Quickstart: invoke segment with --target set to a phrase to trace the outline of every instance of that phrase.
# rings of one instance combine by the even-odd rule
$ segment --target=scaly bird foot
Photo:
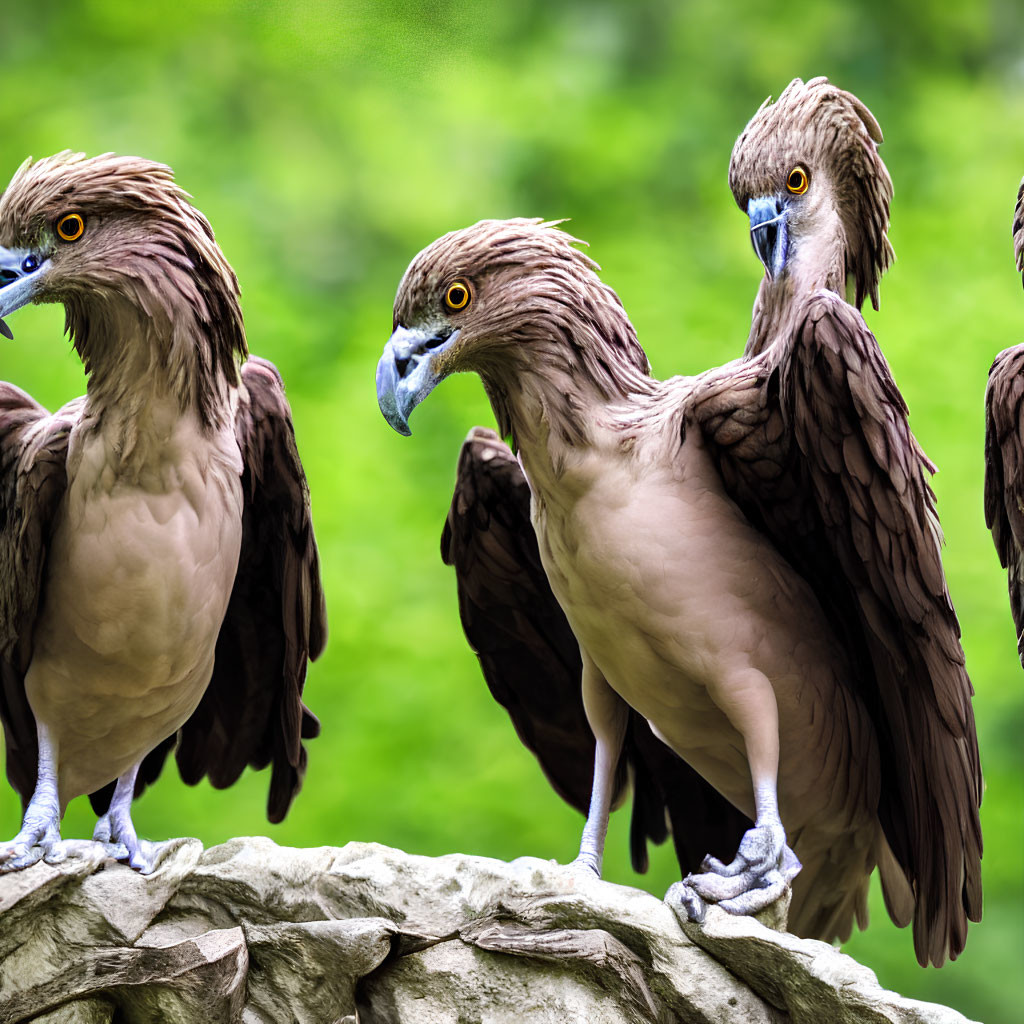
[[[34,818],[31,814],[27,814],[21,830],[11,841],[0,845],[0,873],[8,873],[28,867],[42,860],[50,864],[58,864],[67,858],[67,850],[60,836],[58,821],[41,818]]]
[[[126,861],[133,868],[145,875],[154,872],[159,856],[160,844],[139,839],[129,813],[111,810],[99,818],[93,834],[93,840],[103,846],[107,855],[118,861]]]
[[[702,873],[688,875],[683,881],[670,887],[665,899],[681,917],[698,922],[703,921],[706,903],[715,903],[728,912],[739,915],[757,913],[776,901],[802,867],[786,843],[784,830],[780,823],[770,823],[749,829],[741,841],[737,855],[728,865],[709,856],[704,859]]]

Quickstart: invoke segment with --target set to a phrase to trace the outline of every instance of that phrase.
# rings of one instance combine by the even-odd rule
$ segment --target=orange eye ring
[[[786,186],[790,193],[796,195],[801,195],[805,193],[809,186],[809,174],[803,166],[799,165],[792,169],[787,178]]]
[[[445,293],[444,300],[445,306],[452,311],[461,311],[467,307],[471,299],[471,291],[468,282],[462,279],[457,279],[449,285]]]
[[[80,214],[74,213],[69,213],[62,216],[57,220],[55,228],[57,234],[63,241],[70,242],[76,241],[83,235],[85,228],[84,220]]]

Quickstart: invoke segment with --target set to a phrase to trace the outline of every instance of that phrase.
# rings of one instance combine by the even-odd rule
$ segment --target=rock
[[[681,926],[671,908],[645,892],[600,881],[568,867],[526,857],[510,863],[459,854],[427,859],[373,844],[352,843],[342,848],[290,849],[253,837],[205,850],[193,839],[165,844],[156,872],[146,877],[102,857],[91,844],[79,844],[67,861],[0,876],[0,1024],[150,1024],[221,1024],[439,1024],[454,1021],[560,1023],[567,1021],[720,1024],[861,1024],[964,1024],[965,1018],[944,1007],[908,1000],[880,988],[873,973],[827,944],[798,938],[710,906],[703,924]]]

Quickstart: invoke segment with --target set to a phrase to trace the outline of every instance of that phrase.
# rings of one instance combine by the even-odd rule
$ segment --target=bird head
[[[567,333],[557,329],[578,305],[594,320],[615,324],[604,331],[615,343],[628,347],[630,356],[646,368],[647,362],[614,292],[598,280],[597,265],[576,247],[578,240],[539,218],[484,221],[441,237],[415,256],[400,283],[394,306],[393,332],[378,364],[376,377],[379,406],[388,423],[401,434],[411,434],[408,419],[413,409],[450,373],[474,370],[482,375],[504,432],[508,432],[495,398],[510,367],[521,368],[536,354],[539,341]]]
[[[1017,271],[1022,272],[1022,280],[1024,280],[1024,180],[1022,180],[1018,193],[1012,230]]]
[[[22,163],[0,200],[0,332],[12,336],[2,318],[28,303],[61,302],[65,306],[68,330],[88,369],[95,362],[115,363],[125,357],[110,325],[132,324],[158,348],[157,359],[181,377],[204,365],[230,370],[236,357],[246,354],[236,278],[216,243],[209,224],[175,183],[170,168],[148,160],[109,154],[91,158],[65,151],[49,158]]]
[[[871,112],[852,94],[836,87],[822,77],[806,82],[795,78],[775,103],[767,99],[737,139],[730,162],[729,183],[739,207],[749,216],[752,243],[769,279],[780,279],[801,269],[812,279],[836,279],[853,287],[851,296],[859,308],[868,295],[877,309],[879,280],[894,258],[887,236],[892,188],[890,176],[876,149],[883,135]]]

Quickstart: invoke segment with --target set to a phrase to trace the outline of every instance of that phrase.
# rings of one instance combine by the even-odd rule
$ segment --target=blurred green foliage
[[[152,837],[195,834],[208,844],[256,831],[295,846],[374,840],[417,852],[573,858],[582,821],[554,795],[487,691],[458,625],[453,578],[437,556],[458,446],[469,427],[492,419],[477,380],[453,378],[416,414],[412,441],[394,435],[378,414],[373,386],[374,364],[390,331],[393,292],[409,259],[437,235],[487,216],[569,216],[629,309],[658,374],[694,372],[740,353],[760,272],[725,180],[733,139],[767,93],[778,94],[792,77],[825,74],[866,101],[886,131],[883,153],[896,184],[891,235],[899,260],[883,285],[883,311],[868,315],[911,408],[915,432],[943,472],[934,481],[947,538],[946,565],[964,631],[988,787],[984,805],[986,908],[961,960],[938,971],[916,967],[909,934],[893,929],[875,892],[872,927],[847,945],[887,985],[913,996],[942,1001],[991,1024],[1020,1019],[1024,941],[1024,688],[1003,581],[981,514],[983,399],[986,371],[997,350],[1024,339],[1024,307],[1008,241],[1013,200],[1024,166],[1024,16],[1013,0],[952,6],[941,0],[841,0],[780,11],[763,3],[527,0],[516,4],[163,0],[36,0],[0,10],[0,179],[24,159],[66,148],[134,153],[166,161],[209,217],[240,278],[251,348],[277,362],[287,382],[313,498],[332,626],[328,651],[309,673],[307,696],[325,728],[311,748],[307,784],[285,824],[270,830],[262,814],[267,778],[250,775],[228,792],[186,788],[170,773],[136,805],[139,830]],[[53,408],[83,390],[83,371],[62,335],[62,311],[45,306],[16,314],[17,341],[0,346],[0,372]],[[649,875],[637,878],[628,867],[625,814],[618,814],[610,836],[606,877],[662,892],[677,875],[671,851],[657,850]],[[82,799],[68,810],[65,835],[88,836],[93,820]],[[14,834],[20,813],[13,792],[0,786],[0,830]]]

